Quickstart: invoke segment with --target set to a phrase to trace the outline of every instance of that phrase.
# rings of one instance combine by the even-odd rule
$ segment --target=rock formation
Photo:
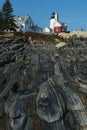
[[[45,41],[41,40],[33,40],[31,37],[27,38],[23,36],[18,37],[13,35],[11,38],[6,38],[0,41],[0,130],[58,130],[87,130],[87,38],[72,36],[67,39],[59,39],[55,41],[55,43]],[[59,44],[64,42],[63,46]]]

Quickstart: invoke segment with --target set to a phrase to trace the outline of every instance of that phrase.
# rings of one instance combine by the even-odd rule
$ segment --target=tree
[[[0,33],[3,29],[3,17],[1,9],[0,12]]]
[[[11,30],[16,30],[16,26],[17,27],[15,23],[13,12],[13,9],[11,4],[9,0],[6,0],[2,7],[3,18],[4,30],[8,30],[6,31]]]

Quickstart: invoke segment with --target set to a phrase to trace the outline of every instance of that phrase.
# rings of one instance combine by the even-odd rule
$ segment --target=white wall
[[[32,28],[31,28],[34,24],[34,23],[30,17],[29,17],[27,21],[25,23],[25,32],[30,31],[32,31]]]
[[[50,19],[50,28],[53,30],[55,22],[55,19]]]

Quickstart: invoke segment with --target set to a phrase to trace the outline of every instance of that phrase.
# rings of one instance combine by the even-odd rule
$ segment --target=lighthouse
[[[67,30],[67,25],[64,23],[59,21],[59,15],[56,13],[54,11],[51,15],[50,22],[50,29],[52,29],[53,33],[66,32]]]
[[[53,29],[56,23],[59,21],[59,17],[57,13],[53,12],[51,15],[50,22],[50,28]]]

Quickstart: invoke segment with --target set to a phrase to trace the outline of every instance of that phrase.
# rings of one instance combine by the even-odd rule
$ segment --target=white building
[[[67,30],[67,25],[64,23],[59,21],[59,17],[58,14],[53,12],[51,15],[50,22],[50,27],[53,31],[53,33],[66,32]]]
[[[34,23],[30,16],[26,16],[22,17],[15,17],[15,19],[14,19],[17,26],[17,29],[15,29],[19,32],[20,31],[24,32],[28,32],[28,31],[41,33],[42,32],[42,28],[37,26],[38,25],[34,25]]]
[[[44,27],[46,28],[43,28],[43,33],[46,34],[51,34],[52,33],[52,29],[48,27]]]
[[[58,14],[53,12],[51,15],[50,22],[50,27],[48,27],[42,28],[34,24],[34,23],[30,16],[18,17],[17,17],[14,19],[17,26],[17,29],[16,30],[20,32],[20,31],[25,32],[33,32],[42,33],[49,34],[53,33],[66,32],[67,30],[67,25],[64,23],[59,21],[59,17]]]
[[[58,14],[53,12],[51,15],[50,22],[50,27],[47,27],[43,29],[43,33],[47,34],[51,34],[53,33],[56,34],[54,33],[66,32],[67,30],[67,26],[64,22],[60,22],[59,19],[59,18]]]

